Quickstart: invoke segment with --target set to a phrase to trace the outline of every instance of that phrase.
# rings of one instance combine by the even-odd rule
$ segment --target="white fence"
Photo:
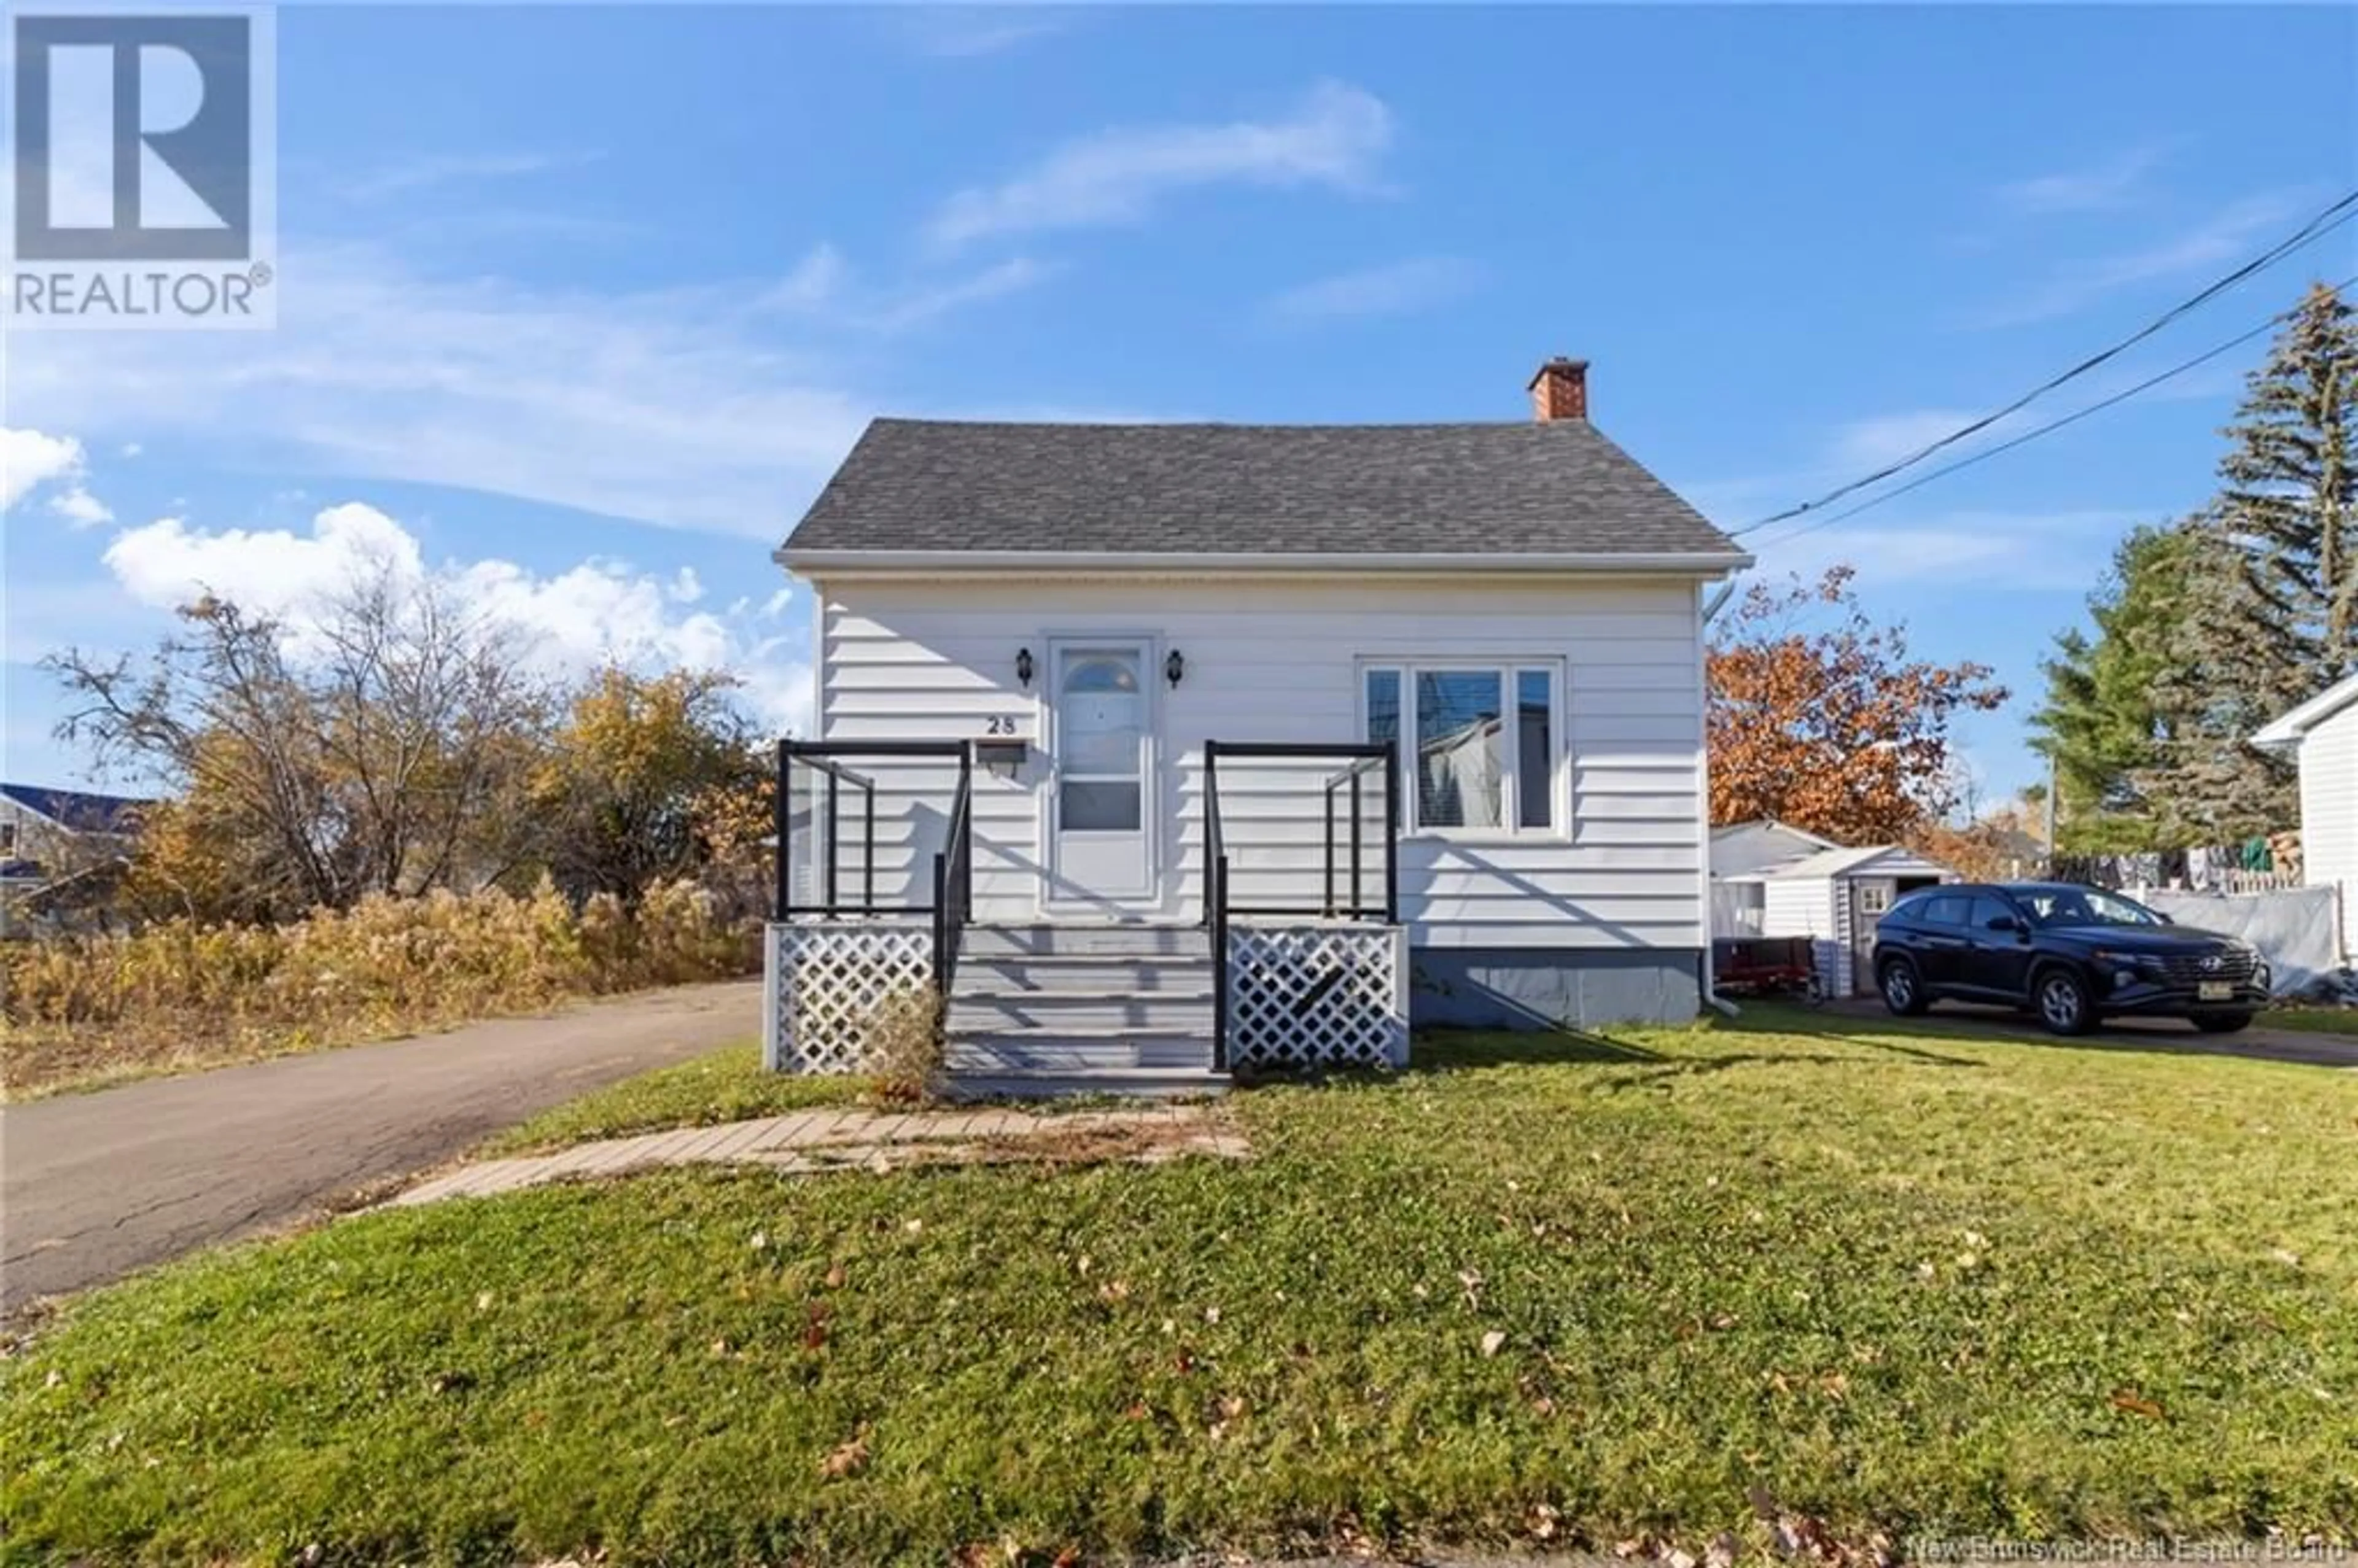
[[[763,1064],[771,1069],[801,1073],[849,1073],[860,1070],[866,1023],[880,1004],[896,996],[922,989],[934,983],[930,923],[865,921],[769,925],[765,943],[763,1030]]]
[[[1238,922],[1229,927],[1228,974],[1229,1056],[1231,1066],[1309,1065],[1401,1066],[1409,1059],[1407,928],[1357,925],[1261,925]]]

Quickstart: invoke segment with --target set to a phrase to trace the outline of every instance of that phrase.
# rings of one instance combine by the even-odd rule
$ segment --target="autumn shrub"
[[[917,1103],[930,1096],[943,1068],[946,1052],[942,996],[934,987],[928,985],[891,993],[870,1011],[862,1031],[862,1065],[874,1076],[880,1098],[901,1103]]]
[[[339,1043],[547,1005],[568,998],[751,973],[759,968],[759,925],[723,919],[713,897],[690,883],[654,886],[633,911],[602,894],[577,910],[547,885],[525,897],[492,890],[464,896],[442,891],[406,900],[378,896],[280,925],[207,925],[183,917],[127,933],[0,946],[7,1028],[5,1083],[12,1094],[71,1079],[112,1076],[161,1065]]]

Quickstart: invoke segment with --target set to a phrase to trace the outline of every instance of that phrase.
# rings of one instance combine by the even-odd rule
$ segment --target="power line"
[[[2037,427],[1933,470],[1835,514],[1804,524],[1762,543],[1762,548],[1773,548],[1797,537],[1858,514],[1942,478],[2051,433],[2197,368],[2269,332],[2299,313],[2297,308],[2275,315],[2253,329],[2135,384]],[[2331,287],[2336,295],[2358,283],[2358,275]]]
[[[2047,380],[2008,404],[1940,438],[1907,456],[1812,500],[1786,509],[1734,531],[1730,537],[1741,537],[1767,526],[1798,517],[1894,476],[1938,452],[2011,416],[2041,396],[2105,363],[2223,292],[2358,215],[2358,189],[2353,189],[2315,215],[2302,228],[2167,311],[2134,333]]]

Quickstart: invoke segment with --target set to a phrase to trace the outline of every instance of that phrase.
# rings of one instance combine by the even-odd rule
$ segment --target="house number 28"
[[[1004,715],[987,716],[986,733],[991,736],[1011,736],[1017,733],[1017,721],[1014,717]]]

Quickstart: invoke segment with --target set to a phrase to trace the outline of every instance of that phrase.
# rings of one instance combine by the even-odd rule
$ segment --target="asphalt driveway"
[[[1945,1001],[1934,1003],[1928,1013],[1911,1022],[1964,1026],[1996,1035],[2088,1047],[2111,1048],[2230,1056],[2331,1067],[2358,1068],[2358,1037],[2266,1027],[2264,1022],[2235,1034],[2203,1034],[2179,1019],[2109,1019],[2092,1033],[2061,1042],[2027,1015],[2009,1009]],[[1826,1011],[1847,1017],[1884,1020],[1890,1016],[1881,1002],[1873,999],[1844,999],[1826,1003]]]
[[[83,1289],[202,1246],[302,1218],[362,1188],[440,1162],[498,1130],[608,1082],[759,1034],[758,982],[743,981],[649,992],[547,1015],[488,1022],[438,1034],[236,1066],[0,1108],[0,1312],[13,1313],[37,1297]]]

